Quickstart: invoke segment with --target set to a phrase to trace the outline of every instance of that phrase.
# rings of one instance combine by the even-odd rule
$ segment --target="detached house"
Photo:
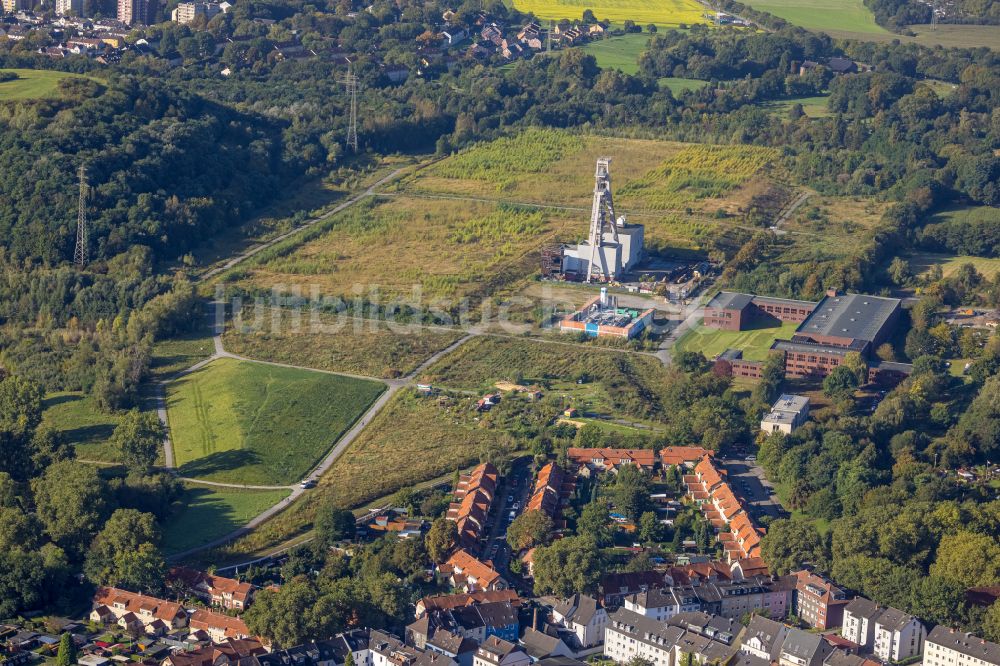
[[[253,588],[251,584],[183,567],[173,567],[169,573],[169,580],[188,592],[211,604],[232,610],[243,610],[248,607],[252,599]]]
[[[475,558],[464,549],[457,549],[446,562],[438,567],[439,572],[446,576],[452,586],[467,592],[474,592],[480,590],[503,590],[509,587],[507,581],[493,568]]]

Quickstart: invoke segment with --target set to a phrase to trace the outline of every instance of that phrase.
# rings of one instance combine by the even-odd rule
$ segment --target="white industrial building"
[[[809,409],[809,397],[787,394],[782,394],[774,404],[771,410],[761,421],[761,430],[766,433],[780,432],[789,434],[807,420]]]
[[[619,279],[623,274],[633,270],[644,257],[644,226],[636,224],[627,224],[625,216],[616,216],[611,189],[610,158],[600,158],[597,162],[591,224],[588,239],[576,245],[566,245],[562,247],[562,273],[581,276],[587,283],[595,279],[604,281]]]

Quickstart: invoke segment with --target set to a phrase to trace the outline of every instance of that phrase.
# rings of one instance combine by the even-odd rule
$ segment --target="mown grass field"
[[[709,82],[701,80],[675,77],[664,77],[657,80],[661,88],[667,87],[675,96],[690,90],[697,90],[706,86]]]
[[[708,23],[702,16],[706,10],[694,0],[598,0],[594,2],[583,0],[506,0],[509,4],[519,11],[532,13],[539,18],[547,20],[580,19],[586,9],[592,10],[598,19],[618,23],[629,19],[643,26],[650,23],[666,27],[676,27],[681,24]]]
[[[176,465],[182,475],[216,481],[257,485],[279,485],[295,483],[306,474],[383,391],[385,386],[379,382],[229,359],[219,359],[198,370],[171,382],[167,388],[168,418]]]
[[[480,428],[473,409],[474,398],[449,398],[441,405],[436,398],[423,397],[410,390],[403,390],[395,395],[323,477],[316,488],[235,545],[228,553],[254,553],[265,547],[283,542],[310,529],[318,505],[330,500],[341,506],[355,508],[394,492],[478,463],[484,447],[505,437],[501,431]]]
[[[804,28],[820,31],[849,31],[853,33],[874,34],[891,34],[875,22],[873,14],[863,4],[862,0],[751,0],[750,5],[755,9],[768,12]]]
[[[915,36],[902,35],[886,31],[880,32],[826,29],[825,32],[838,39],[857,39],[866,41],[887,42],[897,40],[903,43],[914,43],[926,46],[942,46],[948,48],[965,48],[984,47],[996,50],[1000,49],[1000,26],[984,25],[954,25],[940,24],[933,27],[929,25],[911,25],[907,27]]]
[[[411,373],[422,362],[462,337],[462,332],[397,325],[351,318],[341,318],[331,315],[318,315],[314,324],[308,313],[303,314],[300,325],[293,325],[290,311],[277,313],[279,325],[274,327],[273,310],[267,309],[259,313],[246,313],[242,324],[231,325],[224,336],[225,349],[240,355],[255,359],[359,375],[386,378],[395,378]]]
[[[796,104],[801,104],[804,112],[806,116],[813,118],[825,117],[831,115],[827,105],[829,95],[820,95],[816,96],[796,97],[768,102],[762,106],[766,107],[781,115],[787,115],[790,109]]]
[[[10,101],[36,99],[56,95],[58,91],[58,83],[63,79],[72,77],[85,78],[80,75],[71,73],[46,70],[18,69],[0,69],[0,72],[13,72],[19,76],[16,80],[0,82],[0,101]]]
[[[989,258],[966,255],[944,254],[924,252],[914,254],[908,257],[912,273],[919,276],[925,274],[935,265],[940,265],[945,277],[952,275],[964,264],[972,264],[978,272],[982,274],[988,279],[992,279],[1000,270],[1000,258]]]
[[[189,483],[185,485],[185,491],[175,511],[162,527],[164,550],[167,555],[178,553],[209,542],[225,535],[244,525],[251,519],[289,495],[290,490],[255,491],[236,489],[214,488]]]
[[[632,76],[638,72],[638,61],[640,56],[645,50],[651,35],[644,33],[633,33],[592,41],[581,47],[584,52],[594,56],[599,67],[603,69],[616,69]]]
[[[675,344],[675,352],[687,351],[700,352],[710,360],[728,349],[738,349],[743,351],[743,358],[751,360],[763,360],[767,358],[768,350],[776,339],[790,339],[799,324],[792,322],[786,322],[778,326],[765,327],[743,331],[725,331],[699,325],[685,333]]]
[[[53,428],[68,442],[74,444],[79,459],[103,462],[118,462],[119,458],[115,450],[107,443],[120,419],[118,414],[107,414],[99,410],[90,397],[80,392],[54,392],[46,395],[43,404],[43,414],[42,425]]]
[[[198,330],[178,337],[158,341],[154,343],[150,366],[150,371],[154,378],[164,380],[181,371],[210,356],[214,353],[214,345],[211,334],[206,325]]]

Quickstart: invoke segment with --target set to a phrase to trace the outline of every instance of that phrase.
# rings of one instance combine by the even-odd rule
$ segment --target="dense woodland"
[[[127,474],[105,474],[72,462],[73,449],[39,427],[42,394],[57,389],[86,390],[103,410],[134,407],[154,342],[190,326],[199,305],[188,275],[166,275],[164,267],[286,193],[301,179],[354,163],[344,150],[344,98],[335,78],[345,70],[324,56],[336,48],[362,53],[354,71],[363,79],[361,143],[372,153],[448,151],[527,126],[553,126],[673,139],[777,146],[792,177],[824,193],[874,196],[893,203],[854,255],[790,264],[768,262],[783,242],[769,231],[741,232],[739,250],[729,253],[723,284],[745,291],[814,299],[828,288],[877,291],[912,280],[903,266],[885,269],[902,248],[932,245],[995,256],[1000,229],[988,221],[971,230],[926,225],[930,213],[948,203],[1000,206],[1000,55],[992,51],[832,41],[733,3],[723,3],[769,27],[767,32],[697,29],[655,35],[636,76],[600,70],[593,58],[577,48],[521,62],[509,70],[467,61],[450,74],[436,69],[390,86],[380,64],[413,64],[412,40],[437,23],[444,4],[380,0],[352,17],[350,2],[244,1],[197,33],[188,26],[156,26],[147,33],[184,53],[187,66],[173,70],[153,57],[132,57],[99,72],[86,59],[42,60],[30,40],[0,43],[0,65],[95,70],[103,79],[66,81],[58,98],[0,103],[0,245],[0,358],[5,374],[0,384],[0,595],[2,617],[39,606],[59,608],[77,587],[51,584],[83,570],[91,582],[113,582],[154,591],[162,568],[156,529],[179,492],[171,480],[153,471],[157,425],[136,414],[127,418],[114,440],[129,464]],[[1000,609],[969,609],[960,595],[966,585],[1000,582],[997,505],[975,486],[958,486],[933,466],[981,462],[997,455],[1000,353],[995,340],[975,348],[974,383],[958,386],[936,358],[970,342],[941,330],[932,310],[940,304],[1000,303],[1000,285],[965,269],[954,277],[930,280],[925,305],[913,309],[911,334],[880,354],[917,363],[917,371],[868,416],[857,414],[846,394],[853,380],[843,375],[826,387],[836,404],[796,436],[762,441],[761,460],[806,519],[773,524],[766,551],[779,565],[810,560],[829,567],[844,584],[937,621],[958,622],[1000,638]],[[367,624],[394,617],[424,588],[417,581],[421,545],[377,544],[349,561],[306,553],[292,562],[282,594],[263,593],[248,620],[256,628],[270,616],[288,624],[266,628],[281,644],[334,631],[353,613]],[[698,355],[680,355],[667,381],[630,376],[612,389],[630,414],[663,422],[671,443],[699,443],[714,449],[750,438],[761,410],[773,400],[782,380],[776,363],[752,392],[739,392]],[[542,588],[556,593],[591,585],[602,564],[592,545],[603,539],[594,509],[582,508],[574,535],[539,552]],[[79,165],[89,170],[93,262],[84,271],[71,266]],[[831,117],[810,120],[798,108],[779,116],[759,103],[828,90]],[[538,454],[557,456],[570,437],[513,417],[502,427],[531,441]],[[874,71],[836,78],[821,66],[799,78],[795,64],[840,55],[873,65]],[[322,57],[277,62],[270,47],[292,29]],[[676,96],[656,81],[669,75],[705,79],[711,85]],[[956,92],[943,98],[921,82],[928,77],[955,83]],[[614,491],[622,504],[642,493],[642,480],[633,480]],[[216,59],[205,57],[217,41],[243,35]],[[480,3],[466,2],[458,14],[470,21]],[[583,444],[604,442],[594,431],[580,430]],[[271,27],[252,22],[254,16],[279,20]],[[344,529],[327,526],[332,540]]]

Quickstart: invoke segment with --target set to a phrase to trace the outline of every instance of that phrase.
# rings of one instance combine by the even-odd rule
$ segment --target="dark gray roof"
[[[427,644],[451,655],[457,655],[474,652],[477,647],[476,642],[471,640],[460,634],[455,633],[439,628],[427,642]]]
[[[915,618],[911,615],[894,608],[889,607],[884,610],[877,620],[877,624],[890,631],[899,631],[910,624]]]
[[[561,656],[556,657],[549,657],[542,659],[537,662],[536,666],[586,666],[586,663],[569,657]]]
[[[739,652],[733,660],[729,662],[729,666],[770,666],[771,661],[743,652]]]
[[[770,619],[759,615],[754,615],[748,624],[743,639],[744,643],[745,642],[755,637],[765,646],[772,657],[776,659],[780,647],[780,641],[786,629],[782,623]]]
[[[555,606],[554,611],[565,618],[569,621],[585,625],[589,623],[598,610],[597,599],[584,594],[577,593],[561,602]]]
[[[863,666],[867,662],[866,658],[859,655],[852,654],[843,650],[834,650],[826,659],[823,666]]]
[[[487,627],[501,627],[516,624],[518,620],[517,612],[510,602],[493,602],[480,604],[474,607],[478,610],[480,616]]]
[[[813,312],[797,329],[797,334],[808,336],[812,335],[833,336],[868,341],[874,340],[885,325],[888,319],[900,306],[901,301],[897,299],[858,294],[846,294],[837,296],[827,296],[818,304]]]
[[[748,306],[752,301],[754,297],[752,295],[734,292],[722,291],[715,295],[706,306],[708,308],[741,310]]]
[[[984,661],[991,664],[1000,665],[1000,645],[987,641],[971,634],[957,631],[942,625],[937,625],[927,637],[926,642],[935,644]]]
[[[557,650],[562,641],[556,637],[550,636],[535,629],[528,627],[520,641],[529,655],[535,659],[541,659],[547,657]]]
[[[743,355],[743,351],[738,349],[727,349],[718,356],[719,359],[728,360],[737,360],[742,359]]]
[[[809,633],[799,629],[792,628],[788,632],[782,645],[781,651],[810,663],[817,655],[822,655],[833,650],[820,635]]]
[[[913,365],[909,363],[881,361],[874,366],[879,370],[893,371],[908,375],[913,373]]]
[[[666,650],[677,644],[686,632],[682,628],[675,626],[670,626],[639,614],[622,608],[611,615],[608,629],[625,634],[638,641]]]
[[[882,610],[875,602],[863,597],[858,596],[849,602],[845,607],[845,611],[856,617],[874,620],[877,616],[881,614]]]
[[[797,340],[776,340],[771,347],[772,350],[778,350],[793,353],[814,353],[830,355],[842,356],[852,351],[860,351],[863,347],[865,343],[856,344],[849,347],[839,347],[812,342]]]

